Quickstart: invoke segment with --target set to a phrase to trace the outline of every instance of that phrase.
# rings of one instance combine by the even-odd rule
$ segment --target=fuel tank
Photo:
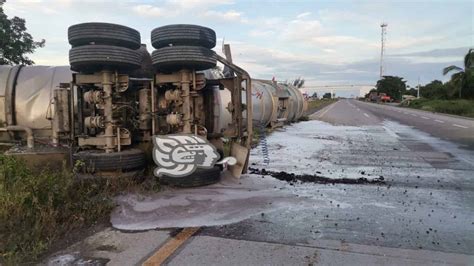
[[[51,119],[54,112],[54,104],[52,104],[53,90],[59,87],[60,83],[71,83],[72,73],[69,66],[0,66],[0,127],[12,125],[18,125],[31,128],[37,137],[50,137],[52,125]],[[305,107],[305,101],[300,91],[291,85],[282,84],[267,80],[252,80],[252,91],[253,121],[255,125],[272,126],[282,122],[295,122],[303,115]],[[219,86],[213,86],[212,91],[214,105],[213,118],[215,131],[222,132],[232,123],[232,117],[228,107],[232,97],[228,90],[219,89]],[[203,71],[207,79],[218,79],[224,77],[220,71],[212,69]],[[5,132],[0,132],[0,140],[9,140],[12,134]],[[244,104],[246,98],[244,92],[243,99]]]
[[[54,105],[51,104],[53,95],[53,90],[59,87],[60,83],[69,83],[72,78],[72,73],[69,66],[0,66],[0,122],[2,126],[17,125],[25,126],[31,128],[37,137],[51,134],[51,116],[54,111]]]

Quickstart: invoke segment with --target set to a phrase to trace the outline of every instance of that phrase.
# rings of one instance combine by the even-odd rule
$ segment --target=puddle
[[[269,177],[265,180],[255,176],[248,176],[237,183],[232,183],[225,180],[218,184],[200,188],[168,190],[152,196],[130,195],[116,197],[116,202],[119,206],[112,212],[111,221],[114,228],[121,230],[146,230],[160,228],[174,228],[208,226],[231,224],[265,212],[269,212],[284,208],[289,208],[304,200],[289,192],[279,189],[287,184]]]

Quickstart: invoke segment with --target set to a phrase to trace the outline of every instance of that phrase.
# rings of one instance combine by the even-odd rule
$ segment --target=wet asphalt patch
[[[261,169],[249,167],[249,174],[255,174],[265,176],[271,176],[279,180],[286,181],[291,185],[298,182],[305,183],[331,184],[362,184],[381,185],[385,185],[384,177],[380,176],[379,178],[369,179],[363,177],[352,179],[354,178],[330,178],[318,175],[300,174],[289,173],[282,171],[269,171],[264,168]]]

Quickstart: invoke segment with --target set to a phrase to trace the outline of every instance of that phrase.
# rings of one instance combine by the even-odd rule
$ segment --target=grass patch
[[[80,180],[74,177],[74,173],[64,167],[62,172],[58,171],[44,170],[40,172],[33,171],[24,165],[22,161],[11,156],[0,155],[0,264],[31,264],[56,241],[66,236],[68,232],[93,225],[98,222],[104,221],[109,215],[114,206],[112,198],[121,191],[136,186],[136,182],[128,178],[94,179],[84,179]]]
[[[320,109],[321,109],[328,105],[337,101],[337,99],[316,99],[314,100],[308,101],[308,107],[307,111],[305,115],[309,115]]]
[[[436,112],[450,114],[469,117],[474,117],[474,100],[441,100],[419,99],[409,101],[411,102],[405,106],[412,108],[433,112]]]

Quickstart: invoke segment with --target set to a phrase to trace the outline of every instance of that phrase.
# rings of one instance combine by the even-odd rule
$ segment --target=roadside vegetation
[[[328,105],[337,101],[337,99],[328,97],[324,97],[321,99],[316,99],[308,100],[308,108],[304,115],[298,120],[301,121],[307,121],[309,120],[309,116],[315,112],[323,108]]]
[[[425,85],[420,87],[420,91],[421,99],[412,100],[402,103],[402,106],[430,111],[457,115],[470,117],[474,117],[474,49],[470,49],[464,59],[464,66],[460,67],[453,65],[447,67],[442,70],[444,75],[454,72],[449,81],[444,83],[438,80],[435,80]]]
[[[376,88],[370,91],[364,98],[369,101],[371,93],[385,93],[390,96],[395,100],[401,102],[401,106],[436,112],[473,117],[474,111],[474,49],[469,49],[464,58],[464,64],[462,67],[453,65],[445,67],[442,71],[443,75],[447,75],[453,73],[449,81],[445,82],[438,80],[434,80],[418,88],[410,88],[403,79],[402,77],[392,76],[385,76],[377,82]],[[417,96],[419,88],[420,99],[407,99],[403,100],[403,95]]]
[[[308,102],[308,113],[311,113],[320,109],[338,100],[336,99],[330,99],[322,98],[324,99],[320,99],[310,100]]]
[[[456,115],[474,118],[474,100],[470,100],[458,99],[450,100],[428,99],[417,99],[411,101],[408,107],[432,112],[436,112]]]
[[[63,239],[70,235],[95,224],[108,222],[109,213],[114,206],[113,197],[121,192],[136,191],[158,190],[160,186],[152,182],[143,182],[138,185],[136,181],[129,178],[97,179],[85,179],[79,180],[70,168],[62,167],[63,171],[30,169],[20,160],[13,157],[6,156],[2,153],[9,147],[0,145],[0,265],[32,264],[53,244],[57,245]],[[0,65],[31,65],[35,63],[27,56],[45,45],[45,40],[35,40],[27,31],[25,19],[15,16],[9,18],[5,13],[3,7],[5,0],[0,0]],[[4,121],[0,121],[1,127]]]
[[[75,177],[75,172],[65,167],[63,171],[54,171],[50,170],[36,171],[30,169],[20,160],[0,153],[0,264],[13,265],[20,264],[29,264],[35,262],[52,244],[73,232],[100,223],[106,223],[110,213],[114,206],[113,197],[122,191],[130,191],[138,188],[137,183],[129,178],[99,179],[84,179],[80,180]]]

